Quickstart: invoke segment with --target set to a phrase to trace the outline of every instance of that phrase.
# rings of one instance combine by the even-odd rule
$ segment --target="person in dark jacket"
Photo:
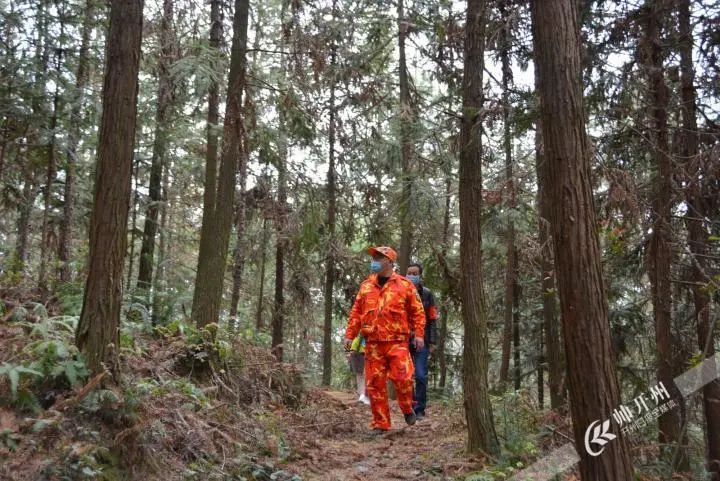
[[[410,264],[407,269],[406,276],[416,287],[420,296],[424,309],[426,317],[425,332],[426,345],[420,349],[415,349],[411,345],[411,351],[413,358],[415,373],[415,385],[413,395],[413,402],[415,414],[418,419],[422,419],[425,415],[425,411],[427,403],[427,386],[428,364],[429,355],[435,351],[437,340],[437,331],[436,322],[438,318],[438,313],[435,303],[432,291],[422,284],[422,275],[423,269],[420,263],[416,262]]]

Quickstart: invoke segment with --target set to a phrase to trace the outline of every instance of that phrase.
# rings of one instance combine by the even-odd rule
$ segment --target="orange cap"
[[[380,254],[388,258],[394,262],[397,260],[397,254],[395,250],[390,247],[386,246],[377,246],[368,248],[368,253],[372,256],[377,255],[375,254]]]

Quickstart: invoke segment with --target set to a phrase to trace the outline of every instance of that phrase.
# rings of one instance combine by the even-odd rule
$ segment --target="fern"
[[[18,388],[22,375],[30,375],[42,377],[43,373],[22,365],[15,365],[4,362],[0,368],[0,376],[7,376],[10,382],[12,398],[14,401],[17,397]]]

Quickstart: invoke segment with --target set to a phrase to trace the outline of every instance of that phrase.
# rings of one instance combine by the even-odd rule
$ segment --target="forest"
[[[0,480],[409,480],[720,481],[720,231],[720,2],[714,0],[113,0],[0,0]],[[387,389],[391,416],[379,423]]]

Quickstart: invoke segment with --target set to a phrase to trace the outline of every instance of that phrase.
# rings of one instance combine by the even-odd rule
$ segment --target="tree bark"
[[[284,104],[279,106],[278,163],[277,167],[278,173],[278,182],[277,199],[275,215],[276,240],[274,301],[273,306],[271,348],[277,360],[282,362],[284,348],[283,344],[285,316],[284,282],[285,262],[284,258],[287,244],[285,229],[286,225],[287,193],[287,170],[288,138],[286,113]],[[288,5],[288,0],[283,0],[281,11],[281,21],[283,25],[283,29],[289,32],[292,27],[292,20],[289,27],[285,24]],[[287,59],[283,55],[282,66],[282,74],[285,79],[289,68]],[[283,53],[286,49],[286,41],[284,38],[281,47]]]
[[[538,186],[537,200],[539,216],[538,223],[539,243],[541,247],[540,256],[540,283],[542,295],[543,313],[543,326],[545,353],[544,358],[548,366],[548,380],[550,396],[551,409],[558,409],[567,402],[564,382],[565,362],[559,323],[557,317],[557,309],[555,279],[555,272],[553,267],[552,240],[551,236],[549,202],[545,186],[548,185],[547,172],[547,164],[545,160],[543,149],[541,120],[538,120],[535,139],[536,155],[536,171]]]
[[[499,453],[499,446],[494,426],[492,410],[489,397],[487,376],[489,356],[482,267],[482,231],[481,222],[482,200],[482,166],[481,113],[483,106],[483,76],[487,2],[483,0],[468,0],[467,7],[463,85],[463,105],[460,141],[459,182],[461,295],[464,326],[463,369],[463,381],[464,403],[468,429],[468,452],[484,451],[494,455]]]
[[[214,210],[217,187],[218,134],[220,93],[218,81],[211,81],[209,88],[208,109],[206,139],[207,146],[206,157],[205,183],[203,197],[203,224],[206,215],[212,215]],[[210,47],[219,55],[220,45],[223,35],[223,18],[220,0],[211,0],[210,36],[209,43]],[[209,241],[210,237],[206,235],[205,240]]]
[[[40,0],[37,5],[35,20],[37,35],[35,42],[35,62],[34,81],[31,104],[32,114],[26,129],[26,134],[29,138],[24,150],[27,155],[22,165],[23,183],[22,200],[20,204],[17,222],[17,233],[14,264],[12,270],[18,280],[24,276],[28,251],[28,240],[32,210],[38,193],[37,178],[38,162],[31,159],[33,150],[43,146],[39,130],[40,125],[47,115],[45,103],[49,57],[48,27],[47,0]]]
[[[657,358],[658,380],[666,386],[673,386],[674,368],[674,360],[672,330],[671,248],[672,236],[670,221],[672,210],[672,188],[673,167],[669,152],[668,129],[668,112],[669,92],[665,81],[661,40],[664,17],[669,12],[665,0],[648,2],[645,35],[640,44],[641,55],[649,80],[649,102],[651,115],[649,120],[654,160],[656,165],[652,206],[652,233],[648,247],[648,274],[650,279],[655,327]],[[658,417],[659,429],[659,442],[663,445],[676,444],[681,440],[679,410],[673,409]],[[676,465],[673,469],[690,468],[685,454],[679,458],[685,461]],[[672,451],[666,450],[669,456]]]
[[[448,306],[451,289],[451,281],[446,275],[444,290],[443,288],[442,303],[440,309],[440,322],[438,338],[437,355],[439,362],[440,373],[439,380],[439,388],[444,389],[446,385],[447,373],[446,347],[448,332],[448,316],[450,311]],[[452,188],[452,168],[449,161],[444,167],[445,173],[445,206],[443,220],[443,232],[441,252],[444,263],[447,258],[450,246],[450,220]]]
[[[223,142],[214,203],[205,223],[206,217],[204,213],[197,273],[193,302],[192,316],[198,327],[203,327],[211,323],[218,323],[222,298],[230,233],[233,219],[236,176],[239,162],[244,162],[241,152],[242,133],[244,126],[241,111],[241,98],[245,83],[247,39],[249,4],[248,0],[236,0],[233,24],[233,35],[223,135]]]
[[[157,67],[158,73],[158,90],[156,110],[155,131],[150,173],[149,194],[149,201],[145,211],[145,218],[138,273],[137,288],[142,291],[146,298],[150,299],[150,289],[152,285],[152,278],[159,212],[162,199],[162,180],[168,141],[168,130],[170,126],[170,116],[174,99],[174,81],[170,73],[170,68],[173,61],[175,41],[172,28],[174,14],[173,9],[173,0],[163,0],[163,13],[160,25],[160,54]]]
[[[134,168],[131,181],[131,185],[133,185],[132,194],[132,213],[130,229],[130,247],[126,285],[127,290],[131,290],[135,256],[135,245],[137,226],[137,210],[139,202],[139,192],[138,188],[139,170],[140,159],[136,157],[133,161]]]
[[[263,312],[264,290],[267,254],[267,246],[269,234],[268,219],[264,216],[263,221],[262,242],[260,247],[262,251],[261,260],[258,300],[256,315],[256,331],[260,332],[264,326],[262,314]]]
[[[583,481],[631,480],[634,475],[627,440],[620,434],[605,446],[601,456],[591,456],[585,448],[585,432],[594,423],[610,419],[612,411],[620,405],[620,394],[615,371],[616,367],[611,341],[591,180],[589,141],[586,134],[582,89],[578,4],[573,0],[546,2],[536,0],[531,3],[535,57],[535,66],[538,70],[542,132],[547,176],[543,186],[549,197],[549,206],[564,333],[574,437],[580,459],[580,473]]]
[[[95,10],[95,0],[87,0],[84,12],[80,49],[78,55],[78,64],[75,79],[75,90],[73,94],[68,137],[67,154],[64,167],[65,173],[63,211],[63,220],[60,226],[59,243],[58,247],[59,269],[58,275],[61,283],[66,283],[71,281],[70,255],[73,232],[75,205],[75,180],[79,140],[80,142],[84,96],[84,91],[89,79],[89,59],[90,37],[92,33]]]
[[[158,260],[155,275],[153,279],[153,297],[151,315],[151,322],[153,326],[157,326],[161,318],[160,312],[163,308],[165,298],[166,260],[169,243],[169,235],[167,226],[170,222],[170,215],[171,209],[168,205],[169,173],[171,166],[169,165],[163,170],[162,191],[162,202],[160,214],[160,223]]]
[[[27,259],[29,229],[32,206],[37,195],[37,189],[35,176],[32,167],[26,164],[22,167],[23,173],[23,188],[17,223],[17,237],[12,269],[13,274],[22,276],[24,272]]]
[[[230,311],[229,315],[231,328],[235,330],[239,329],[239,322],[237,318],[238,306],[240,298],[240,291],[242,287],[246,250],[245,239],[245,228],[247,220],[246,195],[247,175],[247,165],[249,158],[247,130],[243,128],[241,154],[242,159],[238,172],[238,191],[238,200],[236,204],[235,226],[236,232],[236,243],[233,255],[233,281],[231,294]],[[249,91],[245,89],[246,96],[244,101],[243,114],[245,118],[248,110],[248,101]]]
[[[282,361],[284,348],[283,343],[283,335],[285,315],[284,281],[285,265],[286,235],[285,231],[286,217],[285,211],[287,199],[286,182],[286,175],[287,145],[286,132],[282,132],[280,155],[278,167],[278,184],[276,220],[276,244],[274,298],[272,321],[272,335],[271,344],[273,352],[278,361]],[[281,116],[281,130],[284,130],[284,116]]]
[[[404,7],[404,0],[398,0],[398,29],[399,63],[400,111],[399,117],[400,123],[401,159],[401,189],[400,212],[401,234],[399,254],[399,272],[404,275],[410,262],[412,251],[412,240],[413,212],[412,205],[413,171],[412,160],[413,154],[412,125],[415,116],[410,93],[409,77],[407,68],[405,44],[409,28],[409,21],[405,18]]]
[[[544,366],[545,362],[544,351],[544,323],[538,323],[537,326],[536,336],[537,348],[536,366],[537,378],[538,406],[540,410],[544,410],[545,396]]]
[[[233,255],[233,281],[230,308],[230,321],[234,330],[239,329],[239,322],[237,318],[238,307],[242,285],[247,250],[246,227],[248,220],[246,192],[247,176],[247,165],[249,161],[250,149],[248,130],[253,128],[255,122],[253,114],[251,121],[251,107],[252,90],[247,82],[244,89],[245,95],[243,102],[243,114],[245,121],[242,134],[241,155],[243,160],[239,168],[239,195],[235,222],[236,232],[236,244]],[[255,35],[253,47],[252,65],[257,64],[257,54],[260,47],[260,40],[262,36],[262,31],[260,27],[260,11],[258,10],[253,28]]]
[[[196,283],[194,295],[192,317],[196,320],[196,306],[195,299],[201,295],[206,296],[205,285],[199,286],[197,280],[202,278],[205,283],[207,269],[206,262],[199,260],[211,254],[214,248],[212,244],[213,240],[212,228],[214,220],[217,190],[218,170],[217,166],[218,158],[218,141],[219,107],[220,98],[218,81],[212,80],[209,86],[208,99],[208,108],[206,134],[206,142],[207,146],[203,198],[203,210],[198,265],[203,264],[203,273],[201,278],[199,267],[196,276]],[[223,34],[223,21],[221,0],[211,0],[210,26],[209,45],[216,55],[220,55],[220,45]],[[213,321],[204,319],[202,323],[208,323]],[[202,291],[197,293],[198,287]]]
[[[324,295],[323,357],[323,364],[322,385],[327,386],[331,385],[332,371],[332,330],[334,301],[333,296],[335,276],[335,270],[336,190],[335,142],[336,132],[336,124],[337,108],[335,104],[336,98],[336,81],[337,47],[333,38],[330,55],[330,73],[331,77],[330,94],[330,104],[328,138],[329,148],[329,161],[327,177],[327,189],[328,205],[327,220],[328,240],[326,254],[326,261]],[[333,0],[333,16],[335,19],[337,12],[337,0]]]
[[[708,291],[702,287],[710,281],[706,270],[708,266],[706,255],[709,238],[708,229],[704,221],[713,210],[713,206],[704,193],[704,170],[699,161],[696,90],[694,85],[693,48],[693,40],[691,23],[690,0],[678,0],[678,13],[680,40],[680,49],[681,115],[683,131],[683,153],[687,183],[685,194],[688,207],[688,214],[685,221],[688,233],[688,246],[692,256],[692,271],[694,311],[700,351],[708,358],[715,356],[714,337],[710,320],[710,297]],[[703,387],[703,406],[706,423],[707,461],[707,468],[716,481],[720,481],[720,383],[712,382]]]
[[[99,134],[98,156],[93,207],[90,223],[89,262],[83,305],[76,333],[76,344],[85,355],[90,372],[96,374],[107,368],[118,378],[119,327],[122,297],[122,279],[127,240],[127,222],[130,198],[138,87],[138,77],[142,28],[143,0],[116,0],[110,6],[110,24],[107,39],[105,79],[103,89],[103,111]]]
[[[520,363],[518,314],[516,310],[518,289],[517,278],[518,273],[517,258],[517,251],[515,247],[515,225],[511,218],[507,227],[506,250],[507,255],[505,281],[504,323],[500,379],[500,386],[504,391],[509,379],[510,352],[512,347],[514,356],[514,381],[516,390],[520,389]],[[500,54],[502,70],[503,146],[505,158],[505,174],[506,178],[505,187],[511,198],[506,208],[514,210],[516,206],[512,160],[512,143],[511,108],[509,96],[509,90],[512,79],[512,72],[510,62],[511,34],[509,24],[510,20],[507,2],[503,1],[499,5],[500,14],[503,24],[500,34]]]
[[[53,107],[49,127],[51,137],[47,149],[47,162],[46,179],[44,195],[44,205],[42,227],[42,235],[38,286],[41,291],[48,291],[48,265],[52,250],[50,245],[52,232],[51,218],[53,186],[57,173],[56,138],[57,140],[56,132],[60,107],[60,97],[59,86],[61,73],[62,57],[62,50],[56,51],[56,69],[55,88],[53,98]],[[65,25],[64,20],[65,17],[64,12],[59,12],[60,22],[60,38],[64,36]]]

